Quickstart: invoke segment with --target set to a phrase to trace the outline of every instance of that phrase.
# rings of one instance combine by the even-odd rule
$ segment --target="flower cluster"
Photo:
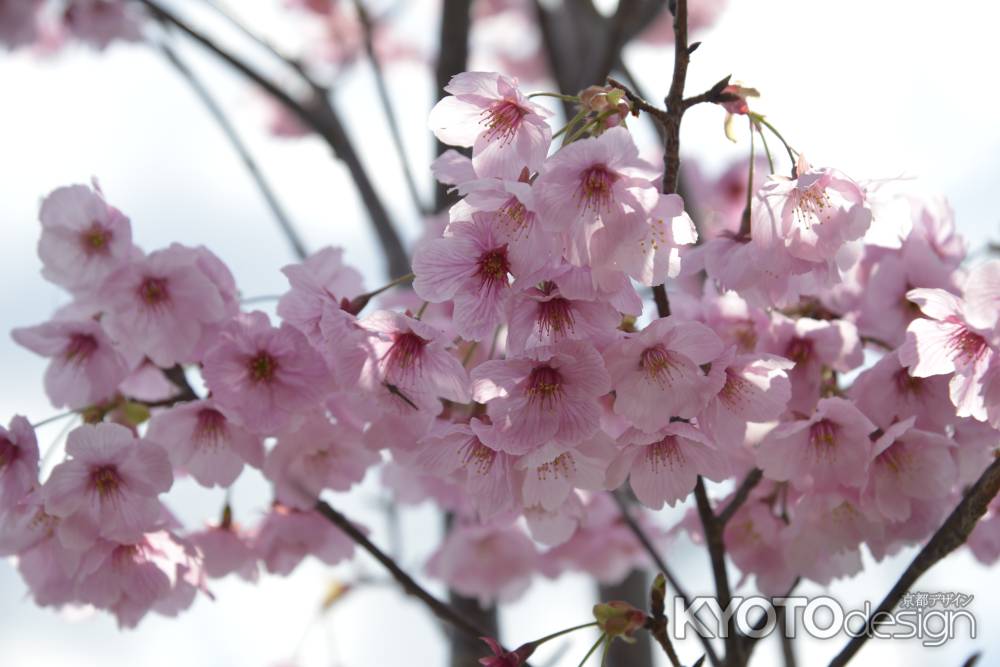
[[[49,322],[13,331],[16,342],[50,360],[44,384],[52,403],[83,414],[87,423],[70,432],[65,458],[42,480],[34,429],[20,416],[0,433],[0,553],[17,555],[19,568],[39,605],[89,604],[112,611],[127,626],[149,611],[176,614],[216,576],[290,572],[307,555],[331,564],[352,556],[353,542],[313,509],[323,492],[349,490],[377,466],[401,503],[431,499],[456,518],[426,569],[461,593],[486,602],[516,598],[535,576],[582,570],[607,583],[619,580],[646,557],[606,492],[627,486],[638,501],[635,519],[657,538],[666,534],[649,511],[685,502],[701,479],[736,483],[758,468],[763,477],[725,526],[725,543],[735,565],[766,592],[781,593],[799,576],[823,583],[859,571],[863,545],[877,558],[926,539],[992,457],[1000,421],[1000,262],[967,269],[947,208],[797,160],[792,178],[774,175],[751,182],[747,226],[721,231],[702,243],[679,195],[661,193],[659,169],[641,159],[615,90],[588,90],[581,102],[593,115],[555,146],[548,112],[520,90],[516,81],[496,73],[468,72],[455,76],[429,123],[440,141],[470,150],[445,152],[433,169],[461,198],[414,252],[412,288],[365,310],[372,296],[338,249],[326,248],[283,270],[290,285],[276,307],[279,323],[261,311],[244,312],[232,274],[212,251],[175,244],[147,254],[132,243],[129,219],[106,201],[97,185],[60,188],[41,207],[43,275],[73,297]],[[188,475],[204,487],[229,487],[248,466],[260,469],[274,487],[266,515],[254,526],[240,527],[228,504],[219,523],[195,531],[178,524],[161,500],[177,476]],[[993,517],[976,530],[972,548],[981,559],[996,559],[1000,523]],[[650,314],[644,292],[670,280],[670,313]],[[186,376],[204,380],[205,396],[193,391]]]

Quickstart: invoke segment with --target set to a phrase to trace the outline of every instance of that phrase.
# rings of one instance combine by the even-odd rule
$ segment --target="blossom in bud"
[[[476,172],[482,177],[516,178],[526,166],[532,172],[537,171],[547,154],[551,138],[551,129],[545,119],[550,115],[546,109],[532,102],[519,91],[516,81],[496,73],[486,72],[463,72],[453,77],[444,90],[451,94],[439,101],[430,113],[429,126],[439,140],[446,144],[472,148],[472,162]]]
[[[631,107],[622,89],[611,86],[598,86],[594,85],[583,90],[578,94],[581,106],[603,118],[600,128],[603,130],[620,125],[627,117],[631,111]]]
[[[745,115],[749,113],[748,98],[756,98],[760,96],[759,91],[754,88],[744,86],[738,83],[734,83],[724,87],[721,92],[724,96],[724,101],[719,103],[726,111],[724,126],[726,136],[735,143],[737,139],[733,130],[733,122],[736,115]]]
[[[646,619],[646,614],[627,602],[621,601],[610,601],[596,604],[593,609],[593,613],[598,625],[606,636],[611,639],[620,638],[629,643],[635,642],[634,634],[644,627]]]

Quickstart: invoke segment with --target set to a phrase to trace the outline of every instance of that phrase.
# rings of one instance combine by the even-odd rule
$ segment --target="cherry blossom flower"
[[[785,410],[791,395],[791,386],[786,372],[794,365],[792,361],[772,355],[736,355],[734,347],[713,362],[708,377],[709,384],[721,387],[716,395],[698,415],[699,427],[721,448],[741,447],[744,441],[747,422],[766,422],[778,419]]]
[[[109,275],[101,289],[100,302],[107,307],[107,313],[102,322],[110,336],[128,349],[133,349],[164,367],[195,360],[197,346],[209,326],[218,324],[235,313],[234,303],[226,296],[226,285],[217,283],[215,273],[206,270],[203,255],[208,250],[189,248],[175,243],[169,247],[128,263]],[[228,283],[233,279],[219,262],[223,267]]]
[[[34,352],[51,359],[44,377],[46,392],[54,406],[78,409],[100,402],[111,397],[129,372],[126,361],[98,323],[93,320],[54,320],[37,326],[14,329],[11,334],[15,341]]]
[[[482,176],[517,178],[524,167],[536,172],[547,154],[551,137],[551,129],[546,121],[550,112],[526,98],[519,90],[516,81],[495,73],[483,72],[463,72],[453,77],[445,89],[450,95],[440,100],[430,113],[429,126],[439,140],[445,144],[472,148],[472,160],[476,173]]]
[[[79,426],[68,435],[66,451],[70,458],[56,466],[42,488],[46,513],[62,519],[58,527],[59,538],[65,545],[77,548],[87,548],[99,538],[125,543],[138,541],[145,532],[155,529],[161,514],[158,496],[171,488],[173,477],[167,453],[162,447],[151,442],[137,440],[129,429],[115,423]]]
[[[264,474],[274,485],[277,500],[287,506],[302,509],[310,509],[324,489],[346,491],[362,480],[368,468],[381,461],[379,455],[365,447],[361,433],[340,424],[333,424],[323,412],[312,412],[293,428],[278,434],[276,446],[269,452],[263,467]]]
[[[190,605],[203,584],[200,560],[193,547],[165,530],[146,534],[136,541],[122,544],[102,543],[87,553],[82,566],[87,573],[78,580],[77,592],[81,601],[112,612],[117,618],[120,627],[133,628],[150,610],[172,617]]]
[[[302,511],[276,504],[262,521],[254,538],[253,547],[263,562],[268,572],[288,576],[306,556],[313,556],[331,566],[353,556],[355,543],[338,528],[329,522],[314,510]]]
[[[121,0],[70,0],[63,15],[63,23],[74,36],[98,49],[102,50],[116,40],[131,41],[138,41],[142,40],[140,18],[135,12],[135,6]]]
[[[290,284],[290,290],[283,295],[277,304],[277,314],[285,321],[299,329],[318,350],[327,342],[320,328],[321,319],[329,310],[341,311],[343,305],[363,292],[362,277],[355,269],[343,263],[343,249],[327,247],[312,254],[301,263],[287,265],[281,269]]]
[[[699,475],[715,481],[722,481],[730,475],[729,464],[705,434],[689,424],[675,421],[651,434],[635,428],[627,430],[618,440],[624,447],[607,469],[606,486],[613,489],[621,485],[628,475],[630,486],[641,504],[655,510],[661,509],[665,503],[672,507],[691,493]]]
[[[134,255],[130,222],[126,216],[106,202],[99,186],[96,182],[92,186],[76,185],[58,188],[48,195],[43,202],[39,213],[42,229],[37,251],[43,263],[42,275],[47,279],[75,293],[86,294],[98,289],[106,277],[125,263]]]
[[[868,436],[877,428],[852,402],[840,398],[825,398],[820,400],[815,411],[809,418],[781,423],[768,434],[757,449],[757,462],[767,478],[778,481],[789,481],[798,489],[833,490],[841,486],[858,488],[864,485],[873,456],[872,443]]]
[[[266,314],[257,311],[234,318],[220,333],[217,344],[205,354],[203,374],[217,407],[230,419],[256,433],[274,433],[285,427],[295,415],[321,401],[329,384],[329,374],[321,356],[311,347],[303,334],[289,324],[284,324],[279,328],[272,327]]]
[[[913,428],[915,418],[911,417],[889,427],[875,443],[872,463],[867,485],[862,495],[882,516],[891,521],[905,521],[911,517],[911,499],[922,501],[943,500],[949,496],[957,475],[956,468],[950,452],[952,445],[946,436]]]
[[[925,430],[942,431],[957,420],[954,409],[949,400],[948,378],[938,376],[922,378],[910,375],[909,370],[900,364],[898,350],[884,355],[878,362],[861,373],[854,381],[848,391],[848,397],[879,427],[885,429],[895,422],[915,417],[917,427]]]
[[[227,525],[224,521],[222,525],[205,527],[203,530],[187,535],[187,540],[200,551],[203,558],[203,566],[206,576],[216,579],[225,577],[234,573],[246,581],[256,582],[259,574],[257,556],[252,547],[253,535],[244,531],[232,523]]]
[[[566,341],[555,345],[535,348],[527,351],[520,357],[482,363],[472,371],[473,394],[476,401],[485,403],[493,428],[486,434],[479,434],[490,445],[513,454],[527,453],[550,441],[561,443],[577,443],[593,435],[598,428],[597,399],[610,390],[609,377],[599,354],[588,342]]]
[[[38,485],[39,463],[39,450],[34,430],[26,418],[16,414],[10,421],[7,428],[0,427],[0,515],[9,510],[19,503]]]
[[[527,349],[557,343],[563,340],[588,340],[601,348],[616,337],[616,330],[621,318],[613,306],[601,300],[572,299],[563,295],[560,285],[563,281],[559,275],[550,280],[546,280],[515,292],[507,302],[506,315],[508,323],[507,346],[510,353],[519,354]]]
[[[988,417],[982,395],[984,378],[995,353],[987,337],[989,332],[971,325],[967,321],[965,304],[959,297],[940,289],[914,289],[906,296],[919,306],[926,317],[915,319],[907,328],[906,340],[899,350],[899,362],[909,368],[911,375],[921,378],[953,374],[949,383],[950,399],[957,409],[957,417],[970,416],[981,421]]]
[[[246,464],[259,468],[263,464],[264,456],[263,444],[260,437],[233,423],[210,400],[187,402],[156,414],[150,420],[147,437],[165,447],[175,470],[187,472],[201,485],[208,487],[216,486],[227,487],[233,484]]]
[[[515,600],[528,588],[532,576],[538,568],[539,558],[535,548],[530,539],[519,529],[513,526],[465,525],[459,524],[452,529],[441,545],[428,561],[426,568],[428,574],[447,583],[449,587],[468,597],[477,598],[482,605],[488,605],[495,601],[508,602]]]
[[[700,366],[716,359],[722,353],[722,343],[710,328],[696,322],[683,322],[671,317],[656,320],[640,332],[611,345],[603,353],[616,395],[614,411],[642,430],[653,432],[666,426],[673,417],[693,418],[709,400],[710,386]]]
[[[469,376],[458,358],[447,349],[449,342],[442,331],[419,320],[389,311],[377,311],[359,321],[360,325],[372,334],[368,342],[370,353],[362,373],[361,384],[367,391],[375,393],[381,404],[404,414],[423,409],[435,414],[440,410],[440,398],[461,403],[469,402]]]
[[[550,444],[523,456],[517,461],[516,466],[526,471],[522,492],[523,503],[527,506],[539,506],[550,513],[560,509],[575,489],[598,491],[605,489],[605,470],[616,452],[612,440],[599,430],[592,438],[572,448]]]

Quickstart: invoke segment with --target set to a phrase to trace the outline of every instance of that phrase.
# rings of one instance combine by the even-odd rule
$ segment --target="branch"
[[[735,492],[732,498],[725,508],[718,514],[717,520],[721,531],[735,513],[747,500],[751,492],[761,480],[763,474],[760,469],[754,468],[748,473]]]
[[[868,618],[864,630],[851,639],[841,652],[829,663],[829,667],[843,667],[859,650],[872,632],[898,603],[903,596],[926,571],[964,543],[1000,489],[1000,457],[987,468],[940,527],[906,569],[875,611]]]
[[[324,501],[318,500],[315,506],[316,511],[336,526],[384,566],[395,580],[402,586],[405,592],[418,598],[439,618],[463,633],[477,639],[487,634],[470,623],[449,606],[435,597],[421,586],[397,565],[395,561],[376,546],[354,524]]]
[[[690,611],[690,597],[660,555],[649,537],[632,516],[625,501],[615,492],[609,492],[619,507],[622,519],[638,540],[657,567],[663,574],[676,594],[682,601],[694,620],[701,625],[702,620]],[[713,646],[706,636],[697,633],[712,664],[717,667],[720,663]]]
[[[470,2],[466,0],[443,0],[439,38],[439,51],[435,71],[435,99],[439,99],[444,94],[443,90],[453,76],[467,69],[469,50],[469,32],[471,27]],[[453,195],[448,193],[449,187],[442,183],[437,183],[435,193],[435,211],[443,211],[453,200]],[[449,147],[440,141],[436,141],[435,155],[441,156]]]
[[[373,37],[373,23],[361,0],[355,0],[354,4],[362,27],[363,39],[365,51],[372,68],[375,84],[390,132],[391,138],[400,161],[406,186],[417,212],[422,215],[427,211],[422,201],[405,147],[400,129],[392,105],[383,70],[375,52]]]
[[[205,85],[194,73],[191,69],[167,43],[161,42],[158,46],[168,61],[188,83],[222,131],[243,163],[271,211],[296,257],[301,260],[307,256],[305,245],[294,228],[272,189],[257,164],[226,114]]]
[[[136,0],[147,8],[156,19],[171,24],[256,84],[295,114],[304,124],[312,129],[322,138],[345,165],[355,184],[368,213],[387,258],[390,275],[401,275],[409,271],[409,264],[406,253],[383,204],[361,162],[359,156],[342,123],[326,97],[320,89],[313,89],[309,100],[301,102],[239,58],[215,44],[212,40],[169,11],[160,6],[157,0]]]

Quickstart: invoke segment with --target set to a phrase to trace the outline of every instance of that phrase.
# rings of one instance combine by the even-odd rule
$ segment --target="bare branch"
[[[839,654],[829,663],[829,667],[842,667],[848,663],[863,645],[872,631],[878,627],[891,610],[895,608],[902,597],[922,575],[934,565],[963,544],[1000,490],[1000,458],[997,458],[981,475],[941,526],[921,550],[903,573],[875,611],[869,616],[864,630],[853,637]]]
[[[727,523],[741,506],[745,503],[754,487],[761,481],[763,473],[760,469],[754,468],[747,475],[736,490],[732,498],[725,508],[718,514],[717,519],[720,529],[723,529]]]
[[[307,256],[305,245],[294,228],[270,185],[230,120],[207,87],[194,73],[191,69],[167,43],[161,42],[158,46],[168,61],[187,82],[216,122],[236,152],[264,199],[296,257],[301,260]]]

